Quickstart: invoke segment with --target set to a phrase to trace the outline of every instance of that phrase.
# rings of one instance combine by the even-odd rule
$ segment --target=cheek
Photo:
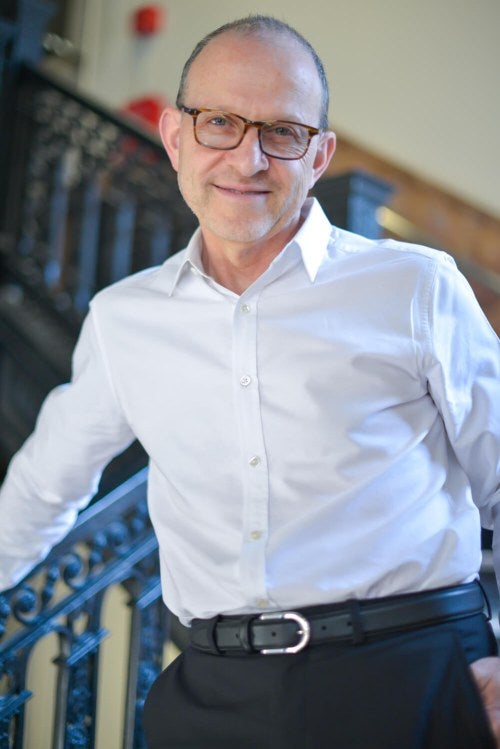
[[[301,202],[306,198],[310,188],[313,184],[311,168],[307,163],[299,162],[294,170],[288,173],[288,184],[291,198],[300,202]]]
[[[194,210],[196,202],[196,196],[193,188],[196,186],[197,179],[193,175],[193,171],[184,167],[181,159],[177,175],[177,181],[180,192],[184,200],[189,207]]]
[[[184,184],[196,189],[197,185],[201,187],[205,184],[210,182],[211,177],[215,174],[223,152],[219,152],[204,148],[194,143],[188,147],[180,148],[178,170],[180,181]]]
[[[302,165],[302,171],[301,180],[304,187],[306,193],[312,188],[315,182],[313,164],[314,166],[314,155],[311,149],[307,153]]]
[[[178,175],[178,182],[180,190],[184,197],[193,193],[202,182],[202,169],[200,165],[200,159],[194,158],[191,152],[187,149],[182,149],[179,154]]]

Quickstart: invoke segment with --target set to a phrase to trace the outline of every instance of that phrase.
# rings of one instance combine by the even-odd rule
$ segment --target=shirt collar
[[[311,282],[315,281],[319,269],[328,256],[328,247],[332,234],[333,228],[316,198],[309,198],[305,201],[302,211],[303,223],[292,240],[284,249],[283,255],[293,243],[299,247],[304,266]]]
[[[303,222],[295,235],[271,264],[274,266],[279,265],[293,252],[292,247],[298,248],[306,271],[311,282],[313,283],[322,264],[328,256],[328,245],[334,229],[327,218],[316,198],[308,198],[304,203],[301,214]],[[169,297],[173,293],[180,279],[187,270],[192,270],[202,276],[209,278],[203,267],[201,257],[202,241],[201,230],[199,226],[192,236],[185,250],[169,259],[168,264],[176,262],[170,281],[168,291]]]
[[[167,267],[171,271],[167,289],[169,297],[172,295],[181,278],[187,271],[191,269],[203,276],[207,277],[202,265],[201,256],[202,241],[201,236],[201,229],[198,227],[193,234],[186,248],[167,259],[163,267],[166,271]]]

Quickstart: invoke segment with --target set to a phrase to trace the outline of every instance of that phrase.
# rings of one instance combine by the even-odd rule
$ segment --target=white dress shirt
[[[198,231],[187,248],[158,267],[135,274],[96,295],[74,354],[74,381],[53,391],[43,407],[35,431],[13,461],[0,495],[0,587],[9,587],[65,533],[95,491],[103,466],[137,436],[150,457],[148,497],[151,517],[159,539],[164,599],[185,624],[193,617],[288,608],[435,588],[476,578],[480,564],[480,522],[491,528],[500,499],[500,356],[498,340],[452,259],[442,252],[389,240],[372,241],[331,226],[316,201],[307,201],[301,229],[263,275],[239,297],[206,276],[201,265]]]

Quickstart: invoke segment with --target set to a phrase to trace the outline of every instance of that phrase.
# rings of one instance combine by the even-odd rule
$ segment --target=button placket
[[[235,309],[233,339],[233,370],[236,384],[235,401],[241,442],[242,470],[242,477],[244,492],[242,552],[240,565],[242,586],[245,596],[254,601],[267,599],[265,567],[265,552],[267,537],[268,513],[268,471],[265,450],[260,409],[260,396],[257,375],[257,299],[240,303]]]

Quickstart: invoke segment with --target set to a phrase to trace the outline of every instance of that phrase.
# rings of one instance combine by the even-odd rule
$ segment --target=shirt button
[[[256,603],[257,607],[262,608],[267,608],[269,605],[269,601],[266,599],[257,599]]]
[[[255,467],[259,465],[260,461],[260,457],[258,456],[253,456],[249,461],[250,466]]]
[[[251,309],[251,307],[247,304],[242,304],[240,310],[244,313],[250,313]]]
[[[245,375],[240,378],[240,385],[243,387],[248,387],[252,381],[250,376],[249,375]]]
[[[256,540],[255,541],[259,540],[262,536],[262,532],[257,530],[253,530],[250,535],[252,540]]]

